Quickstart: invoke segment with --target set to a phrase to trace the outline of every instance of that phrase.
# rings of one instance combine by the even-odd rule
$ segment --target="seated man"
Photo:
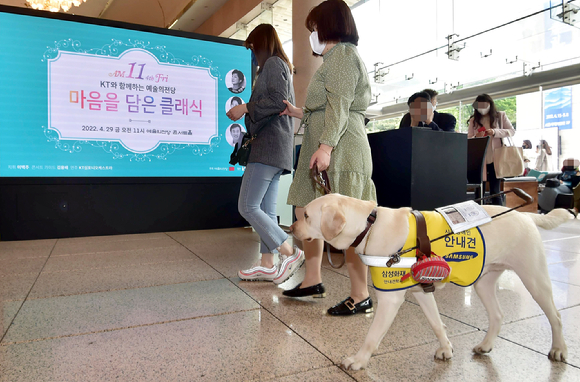
[[[580,182],[580,170],[579,172],[580,160],[572,158],[568,158],[563,161],[562,173],[559,177],[561,183],[567,186],[572,189],[577,186]]]
[[[433,106],[433,121],[441,130],[449,132],[454,132],[456,125],[456,118],[452,114],[446,113],[439,113],[435,111],[437,103],[438,92],[434,90],[430,89],[426,89],[421,92],[426,93],[430,96],[431,102]],[[408,113],[403,116],[399,127],[409,127],[411,122],[411,117],[409,113]]]
[[[425,127],[437,131],[441,131],[438,125],[433,121],[433,108],[429,94],[423,92],[419,92],[412,95],[409,99],[407,103],[409,107],[410,122],[409,127]]]

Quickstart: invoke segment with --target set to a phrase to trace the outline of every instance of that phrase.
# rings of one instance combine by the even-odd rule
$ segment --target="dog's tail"
[[[530,213],[526,213],[534,222],[538,227],[549,230],[553,229],[566,222],[574,217],[568,210],[560,208],[550,211],[548,214],[544,215]]]

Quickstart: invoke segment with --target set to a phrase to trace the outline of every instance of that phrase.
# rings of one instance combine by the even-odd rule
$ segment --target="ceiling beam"
[[[186,7],[190,6],[190,0],[110,0],[101,13],[101,18],[131,23],[153,26],[163,28],[169,27],[177,17]]]
[[[230,0],[226,3],[197,29],[193,32],[207,35],[218,36],[234,24],[241,18],[248,13],[262,2],[261,0]]]
[[[540,86],[545,90],[572,85],[580,83],[580,64],[576,64],[556,69],[535,73],[530,76],[524,76],[506,80],[455,91],[449,94],[442,93],[437,96],[439,110],[456,104],[460,102],[467,103],[472,103],[479,94],[489,94],[492,98],[498,99],[538,91]],[[375,115],[380,119],[388,118],[392,116],[398,116],[409,111],[405,100],[399,103],[382,108],[378,114],[376,111],[368,114]]]

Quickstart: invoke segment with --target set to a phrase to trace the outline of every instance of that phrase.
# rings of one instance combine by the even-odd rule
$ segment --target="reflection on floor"
[[[552,363],[546,356],[552,344],[548,320],[514,274],[507,271],[500,279],[497,291],[505,316],[500,336],[492,352],[484,356],[473,355],[471,348],[484,337],[488,322],[483,306],[472,288],[449,286],[435,294],[454,349],[452,361],[435,361],[436,339],[417,304],[409,294],[389,332],[372,358],[366,371],[344,371],[337,366],[341,360],[357,351],[373,319],[372,314],[349,317],[328,317],[325,309],[348,296],[350,283],[345,269],[334,270],[325,262],[322,275],[329,295],[324,299],[287,299],[281,291],[294,287],[302,279],[303,269],[280,287],[267,282],[240,282],[235,273],[258,259],[259,237],[249,228],[0,243],[0,381],[242,381],[265,380],[288,381],[537,381],[580,381],[580,220],[573,220],[553,231],[542,231],[556,305],[562,316],[569,354],[567,363]]]

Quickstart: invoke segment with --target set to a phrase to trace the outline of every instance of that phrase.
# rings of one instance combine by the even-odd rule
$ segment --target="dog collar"
[[[350,246],[355,248],[360,244],[367,233],[376,220],[377,214],[377,208],[374,208],[371,212],[367,218],[367,224],[365,229],[358,236],[355,240]]]

